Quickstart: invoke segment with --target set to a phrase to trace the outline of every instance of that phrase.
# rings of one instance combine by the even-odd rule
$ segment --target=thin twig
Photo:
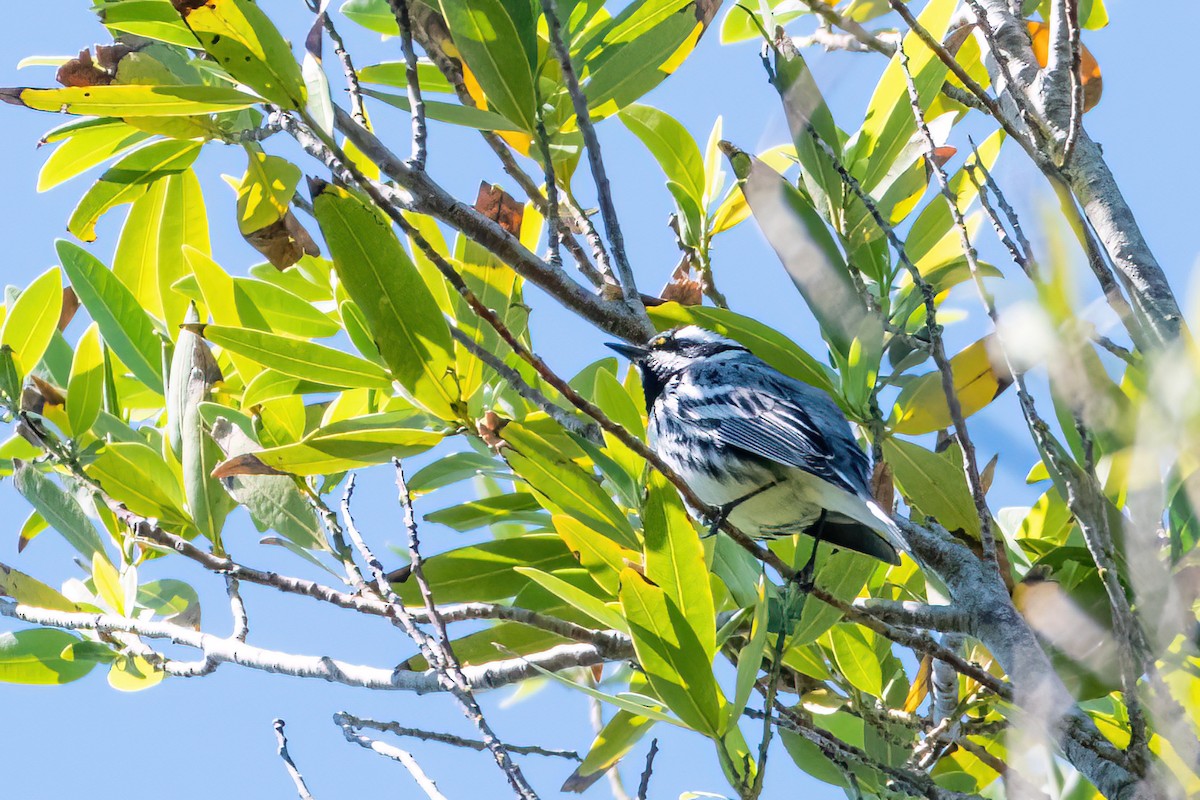
[[[482,752],[488,749],[487,744],[483,741],[461,737],[450,734],[402,726],[398,723],[381,721],[358,717],[345,712],[340,712],[333,717],[338,725],[348,724],[354,728],[365,728],[392,733],[398,736],[436,742],[453,746]],[[535,755],[559,758],[578,762],[582,762],[583,758],[579,753],[572,751],[549,749],[537,746],[523,746],[507,744],[509,752],[525,755]]]
[[[424,170],[427,156],[426,143],[427,139],[426,114],[418,77],[417,60],[413,45],[412,30],[408,4],[408,0],[387,0],[400,30],[401,46],[406,66],[406,90],[412,119],[412,146],[410,163],[416,170]]]
[[[326,11],[321,13],[321,22],[334,45],[335,53],[341,63],[347,85],[350,102],[351,114],[361,125],[367,125],[363,99],[359,79],[350,54],[346,48],[343,40],[337,30],[330,14]]]
[[[542,9],[547,22],[550,41],[562,69],[564,81],[573,103],[580,132],[583,138],[598,197],[601,213],[620,280],[622,293],[626,304],[635,315],[645,316],[645,309],[640,300],[633,271],[628,260],[625,245],[602,156],[599,141],[590,116],[587,97],[583,92],[570,57],[569,49],[565,43],[554,0],[542,0]]]
[[[957,438],[962,451],[962,461],[980,524],[980,537],[983,549],[983,558],[999,571],[991,512],[987,505],[986,492],[980,476],[975,451],[955,389],[953,372],[947,361],[946,369],[941,369],[943,386]],[[901,44],[898,52],[916,125],[926,144],[927,162],[932,168],[959,232],[962,250],[980,293],[987,294],[980,271],[976,252],[973,246],[955,194],[950,187],[944,170],[937,162],[934,156],[936,144],[925,122],[918,92],[909,67],[909,59]],[[934,333],[935,351],[939,349],[940,334]],[[930,316],[931,334],[934,323]],[[934,304],[927,302],[927,311]]]
[[[249,630],[248,615],[240,593],[238,580],[234,575],[226,573],[225,578],[227,593],[230,603],[233,622],[231,637],[238,641],[245,642],[247,638]]]
[[[1032,154],[1038,152],[1038,143],[1034,137],[1045,131],[1045,125],[1040,116],[1035,111],[1014,77],[1005,54],[997,44],[996,32],[979,0],[966,0],[976,17],[976,23],[983,34],[1004,83],[1003,89],[1006,90],[1029,133],[1029,137],[1021,136],[1015,137],[1017,141],[1027,146],[1026,151]],[[1043,155],[1039,154],[1035,159],[1035,163],[1052,163]],[[889,0],[895,9],[895,4],[899,0]]]
[[[658,750],[657,738],[654,738],[646,757],[645,766],[642,773],[637,794],[637,800],[647,800],[650,780],[653,772],[653,763]]]
[[[1067,134],[1062,153],[1061,163],[1065,166],[1070,163],[1082,126],[1082,118],[1084,103],[1084,96],[1081,72],[1081,57],[1082,49],[1080,31],[1078,0],[1061,0],[1065,5],[1065,11],[1071,55],[1070,68],[1071,103]]]
[[[891,57],[895,51],[895,45],[886,42],[876,35],[867,30],[855,20],[840,13],[828,3],[821,0],[802,0],[814,14],[820,17],[828,24],[839,28],[849,34],[867,49]]]
[[[286,721],[277,718],[273,721],[273,725],[277,740],[277,754],[282,759],[289,774],[294,784],[300,800],[314,800],[310,792],[302,775],[295,764],[289,753],[287,740],[284,729]]]
[[[346,722],[339,722],[346,740],[402,764],[429,800],[446,800],[445,796],[439,791],[435,783],[424,771],[409,752],[394,746],[357,733]]]
[[[527,800],[536,800],[537,796],[525,778],[519,766],[513,762],[505,745],[493,732],[466,681],[460,664],[453,651],[446,625],[435,604],[432,591],[424,573],[417,523],[402,464],[399,459],[392,459],[400,504],[403,510],[404,524],[407,531],[411,575],[416,580],[438,642],[443,671],[448,679],[459,685],[457,691],[452,690],[466,714],[479,732],[488,749],[518,796]]]

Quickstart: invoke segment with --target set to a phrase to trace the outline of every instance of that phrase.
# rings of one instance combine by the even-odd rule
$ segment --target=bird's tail
[[[863,499],[872,516],[880,523],[877,529],[897,551],[909,552],[909,548],[900,529],[889,513],[882,508],[873,498],[867,497]]]

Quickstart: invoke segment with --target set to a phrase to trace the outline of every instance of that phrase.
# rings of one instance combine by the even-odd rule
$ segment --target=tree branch
[[[300,800],[314,800],[302,775],[297,768],[288,751],[288,742],[284,730],[285,723],[283,719],[274,719],[273,726],[277,740],[277,753],[283,762],[295,786]]]
[[[429,800],[446,800],[445,796],[438,790],[436,785],[423,770],[410,753],[395,746],[375,740],[355,732],[347,722],[338,722],[338,716],[335,715],[335,720],[340,726],[347,741],[358,745],[373,752],[402,764]]]
[[[334,715],[335,724],[361,729],[365,728],[385,732],[389,732],[401,737],[417,738],[423,741],[433,741],[453,746],[482,752],[488,749],[486,743],[479,740],[469,739],[449,734],[402,726],[395,722],[387,722],[358,717],[345,712],[340,712]],[[533,746],[521,746],[508,744],[507,748],[511,753],[561,758],[582,763],[583,758],[576,751],[556,750]]]

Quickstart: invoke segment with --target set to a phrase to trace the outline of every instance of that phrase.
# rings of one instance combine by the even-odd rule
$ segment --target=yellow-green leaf
[[[385,371],[373,363],[336,349],[297,338],[241,328],[210,325],[205,328],[204,335],[211,342],[286,375],[345,388],[366,388],[391,389],[391,380]]]
[[[394,378],[427,410],[445,421],[459,418],[457,386],[453,382],[454,355],[449,329],[440,309],[421,276],[384,217],[353,194],[325,184],[314,199],[314,210],[329,246],[339,278],[365,318],[376,343]]]
[[[62,306],[62,279],[58,268],[54,267],[37,277],[18,297],[6,314],[0,334],[0,345],[7,345],[12,348],[15,365],[21,375],[29,374],[42,358],[56,329]]]
[[[387,462],[392,458],[405,458],[425,451],[439,443],[444,436],[441,432],[428,429],[428,420],[405,413],[382,413],[347,419],[319,428],[299,442],[263,450],[255,454],[259,460],[271,468],[297,475],[314,475],[331,474]]]
[[[205,49],[231,76],[253,89],[270,102],[292,109],[303,109],[307,101],[307,94],[300,68],[287,42],[264,12],[250,0],[207,0],[203,2],[180,3],[183,20]]]
[[[238,188],[237,207],[239,229],[243,235],[249,235],[278,221],[288,209],[302,174],[300,168],[285,159],[265,154],[260,147],[247,145],[248,166]]]
[[[95,666],[93,661],[64,659],[62,655],[63,650],[81,640],[77,637],[65,631],[45,628],[35,628],[21,631],[0,633],[0,683],[47,685],[67,683],[83,677]]]
[[[255,97],[225,86],[163,85],[115,85],[42,89],[22,88],[0,89],[0,100],[24,106],[36,110],[108,117],[189,116],[243,109],[260,102]]]
[[[897,486],[910,504],[924,514],[933,517],[948,530],[963,530],[972,536],[979,537],[980,523],[962,467],[961,452],[955,444],[945,453],[939,455],[911,442],[890,438],[883,442],[885,460],[892,468]]]
[[[964,418],[971,416],[989,404],[1005,390],[1013,381],[994,335],[990,334],[965,348],[950,360],[956,393]],[[941,372],[936,370],[917,377],[906,383],[897,398],[890,425],[896,432],[909,435],[923,434],[947,428],[953,424],[943,387]]]

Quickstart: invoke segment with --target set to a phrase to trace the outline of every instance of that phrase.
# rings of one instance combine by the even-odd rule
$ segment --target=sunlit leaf
[[[0,632],[0,683],[33,684],[47,685],[68,683],[83,677],[94,667],[94,662],[83,660],[69,660],[62,657],[62,650],[81,640],[74,635],[59,629],[35,628],[13,632]]]

